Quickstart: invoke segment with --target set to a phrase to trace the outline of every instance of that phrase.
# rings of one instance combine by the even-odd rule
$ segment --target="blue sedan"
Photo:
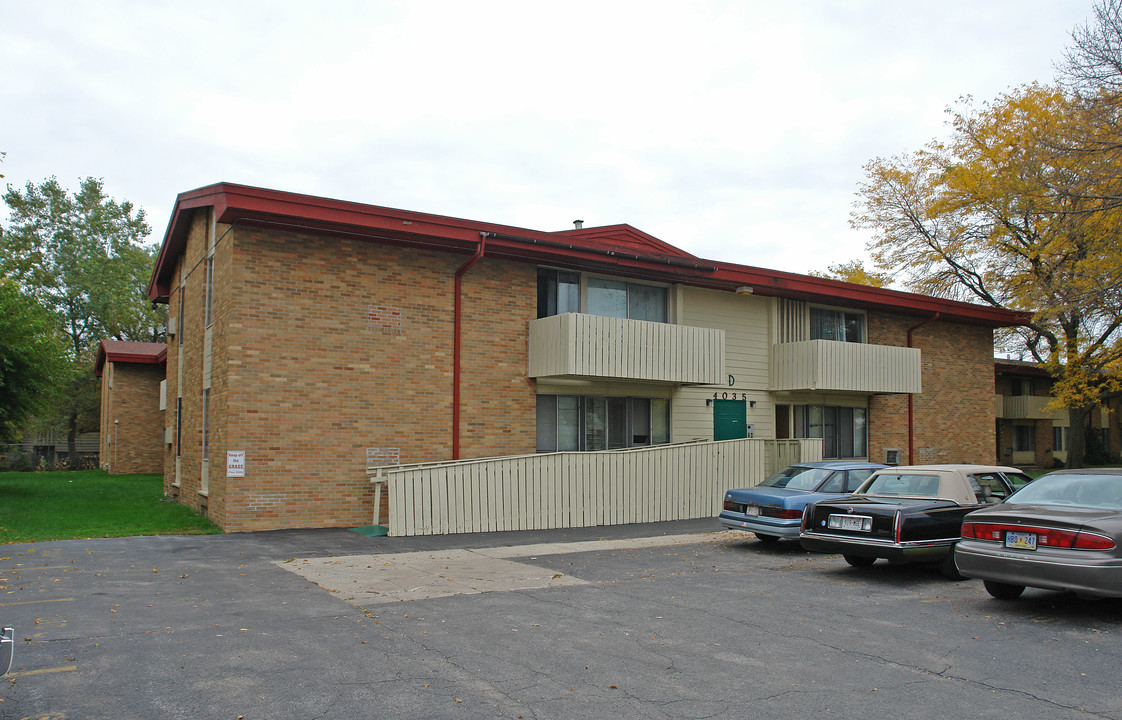
[[[807,504],[852,492],[875,471],[888,466],[880,464],[854,461],[826,461],[795,464],[773,475],[754,487],[726,491],[719,521],[727,528],[752,532],[763,542],[774,542],[782,538],[799,540],[803,509]]]

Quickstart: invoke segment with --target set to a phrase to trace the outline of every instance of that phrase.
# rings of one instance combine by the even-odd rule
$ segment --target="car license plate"
[[[829,516],[827,522],[828,528],[835,529],[867,532],[871,531],[872,522],[872,518],[868,516],[850,515],[841,515],[835,514]]]
[[[1004,545],[1008,548],[1031,550],[1037,549],[1037,534],[1030,532],[1007,531]]]
[[[749,516],[759,516],[759,507],[754,505],[746,505],[745,510],[745,514]]]

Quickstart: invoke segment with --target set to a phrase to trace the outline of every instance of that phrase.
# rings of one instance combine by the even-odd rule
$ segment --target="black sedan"
[[[966,514],[981,507],[1000,502],[1012,493],[1015,486],[1030,479],[1014,467],[975,465],[898,466],[877,471],[851,495],[834,500],[821,501],[807,507],[802,520],[801,544],[808,550],[827,553],[840,553],[849,564],[858,567],[870,566],[880,557],[891,561],[936,564],[947,578],[962,579],[955,567],[953,549],[959,538],[962,520]]]
[[[976,511],[966,516],[955,554],[957,566],[964,576],[982,579],[988,592],[998,599],[1015,599],[1028,587],[1065,591],[1093,597],[1122,597],[1122,468],[1062,470],[1042,476],[1014,494],[1002,505]]]

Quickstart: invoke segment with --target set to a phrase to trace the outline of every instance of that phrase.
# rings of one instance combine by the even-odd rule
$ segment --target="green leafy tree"
[[[23,295],[13,281],[0,277],[0,442],[8,442],[17,438],[31,415],[42,409],[57,385],[63,366],[63,349],[55,331],[54,318],[33,299]]]
[[[39,184],[28,183],[22,191],[9,185],[3,198],[9,209],[9,224],[0,237],[0,270],[55,318],[57,331],[64,340],[67,364],[51,411],[43,419],[66,428],[69,454],[74,458],[77,433],[97,428],[99,392],[92,370],[100,339],[159,341],[166,323],[165,307],[152,308],[145,291],[156,248],[142,243],[150,231],[144,212],[127,201],[118,202],[106,196],[101,179],[82,179],[78,190],[71,194],[53,177]]]
[[[951,138],[905,156],[868,162],[851,224],[874,232],[869,248],[879,269],[903,275],[911,290],[1033,313],[1031,322],[1015,336],[1028,354],[1053,374],[1056,402],[1070,411],[1072,431],[1069,465],[1082,465],[1084,429],[1089,412],[1109,394],[1118,391],[1117,370],[1122,358],[1122,214],[1118,207],[1100,201],[1110,173],[1088,172],[1086,155],[1057,153],[1054,149],[1077,135],[1095,133],[1078,98],[1059,88],[1032,84],[978,106],[967,97],[951,112]]]
[[[891,274],[867,269],[861,259],[848,262],[829,265],[827,272],[810,272],[811,276],[827,278],[874,287],[885,288],[891,284],[892,280]]]

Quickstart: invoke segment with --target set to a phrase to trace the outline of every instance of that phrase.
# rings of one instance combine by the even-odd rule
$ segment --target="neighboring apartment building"
[[[151,299],[168,304],[166,493],[204,512],[227,531],[369,524],[373,508],[368,466],[737,438],[822,437],[823,456],[911,462],[989,462],[994,449],[993,329],[1025,322],[1021,313],[699,258],[626,225],[544,232],[222,183],[179,195],[150,282]]]
[[[165,455],[165,369],[167,348],[165,344],[109,340],[101,340],[95,365],[95,375],[101,379],[99,466],[111,474],[164,473]]]
[[[995,407],[998,462],[1024,467],[1031,466],[1049,468],[1066,462],[1070,439],[1070,417],[1067,409],[1052,407],[1052,376],[1035,363],[1003,359],[995,361]],[[1088,419],[1089,431],[1105,452],[1117,454],[1122,446],[1119,423],[1120,400],[1115,398],[1102,407],[1092,410]]]

